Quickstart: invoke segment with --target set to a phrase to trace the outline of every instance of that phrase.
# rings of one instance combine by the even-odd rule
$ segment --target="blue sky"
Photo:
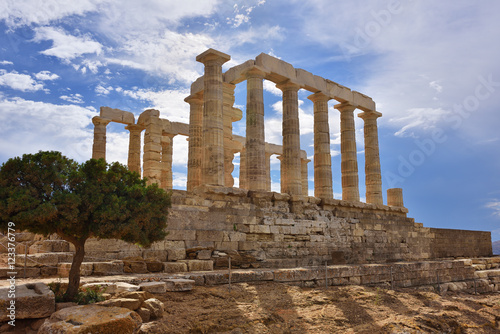
[[[232,55],[224,70],[254,57],[263,52],[372,97],[383,117],[379,119],[379,137],[384,194],[387,188],[402,187],[409,215],[426,226],[491,231],[493,240],[500,239],[500,52],[500,1],[394,1],[272,0],[234,1],[186,0],[182,1],[52,0],[41,1],[3,0],[0,6],[0,163],[12,157],[41,150],[57,150],[78,161],[90,159],[93,133],[91,118],[98,114],[100,105],[132,111],[136,116],[149,107],[159,109],[162,117],[174,121],[188,122],[189,106],[182,100],[188,95],[191,82],[203,73],[203,66],[194,58],[209,47]],[[265,82],[266,141],[281,144],[281,95],[271,82]],[[335,198],[341,198],[339,116],[330,100],[331,147]],[[128,138],[123,125],[111,124],[108,128],[108,160],[126,163]],[[301,146],[312,157],[312,104],[307,98],[310,92],[300,90]],[[187,146],[186,139],[178,135],[174,140],[174,188],[185,189]],[[356,119],[360,191],[364,198],[364,162],[362,119]],[[245,112],[246,89],[244,82],[236,87],[236,105]],[[273,190],[279,190],[279,161],[272,159]],[[235,134],[245,135],[245,119],[233,124]],[[313,189],[313,170],[311,161],[309,189]],[[235,156],[235,177],[237,183],[239,157]]]

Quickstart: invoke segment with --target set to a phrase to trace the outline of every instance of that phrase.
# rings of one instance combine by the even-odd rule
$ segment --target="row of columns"
[[[210,49],[198,56],[196,60],[205,64],[204,85],[204,93],[189,97],[185,100],[190,104],[190,134],[187,190],[191,190],[195,187],[203,184],[226,185],[232,181],[225,180],[225,175],[230,175],[232,170],[232,158],[234,151],[225,153],[224,132],[224,102],[223,91],[231,88],[234,93],[234,87],[228,87],[223,82],[222,65],[230,59],[229,55]],[[266,72],[256,65],[247,70],[245,74],[247,85],[246,143],[240,157],[242,172],[240,176],[240,187],[258,191],[270,191],[270,176],[269,159],[265,150],[263,84]],[[283,92],[283,117],[282,132],[283,140],[281,162],[281,192],[294,195],[307,195],[307,163],[300,158],[300,137],[298,107],[298,92],[300,86],[289,79],[275,86]],[[328,102],[331,98],[319,92],[308,97],[314,104],[314,172],[315,196],[322,198],[333,198],[330,140],[328,120]],[[341,126],[341,152],[342,200],[359,201],[358,171],[354,116],[355,104],[342,103],[334,106],[340,112]],[[381,178],[378,140],[377,119],[381,114],[374,111],[364,112],[358,116],[364,120],[366,192],[367,203],[382,204]],[[231,162],[230,168],[224,166]]]

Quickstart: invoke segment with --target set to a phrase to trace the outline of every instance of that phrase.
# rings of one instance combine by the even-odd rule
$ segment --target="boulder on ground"
[[[150,312],[150,319],[154,320],[162,317],[164,312],[164,304],[159,300],[155,298],[151,298],[145,301],[144,301],[141,307],[144,308],[148,309]]]
[[[31,283],[16,286],[15,293],[15,319],[41,318],[49,316],[55,311],[55,296],[48,286],[43,283]],[[10,292],[9,288],[0,288],[0,322],[5,322],[9,320],[10,312],[8,308],[11,304],[12,299],[8,297]]]
[[[139,290],[139,286],[123,282],[119,282],[115,283],[116,286],[115,293],[118,293],[126,291],[135,291]]]
[[[89,333],[112,334],[118,333],[122,334],[137,333],[142,324],[141,317],[135,312],[125,308],[115,307],[104,307],[93,304],[66,308],[61,310],[52,314],[52,315],[39,329],[39,334],[66,333],[78,334]]]

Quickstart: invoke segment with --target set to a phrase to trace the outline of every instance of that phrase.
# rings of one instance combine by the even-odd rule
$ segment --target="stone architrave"
[[[161,185],[161,155],[162,149],[161,144],[162,130],[162,126],[158,110],[150,109],[143,112],[143,116],[145,129],[144,142],[143,165],[143,177],[147,178],[147,185],[156,183]]]
[[[196,187],[201,185],[202,164],[203,156],[202,134],[203,122],[203,98],[202,94],[195,94],[197,95],[192,95],[186,98],[185,101],[190,104],[189,138],[187,183],[187,191],[191,191]]]
[[[308,97],[314,104],[314,188],[315,186],[314,196],[323,199],[333,198],[332,174],[331,159],[330,136],[328,113],[328,102],[331,98],[319,92]]]
[[[248,189],[258,191],[266,191],[266,169],[264,115],[263,82],[265,73],[256,67],[246,71],[247,87],[246,129],[246,151],[247,173]]]
[[[97,116],[91,118],[94,125],[94,137],[92,155],[92,159],[99,159],[101,158],[106,159],[106,127],[111,120]]]
[[[205,64],[204,73],[204,97],[203,120],[203,140],[202,142],[204,154],[202,162],[202,184],[223,186],[225,182],[224,155],[224,140],[223,117],[223,80],[222,65],[226,62],[230,60],[230,56],[213,49],[209,49],[196,57],[197,61]]]
[[[162,148],[161,165],[161,188],[167,190],[172,189],[173,187],[172,165],[173,145],[173,139],[175,135],[169,134],[162,136],[161,144]]]
[[[340,116],[341,122],[340,126],[341,130],[341,162],[342,184],[342,200],[348,201],[359,202],[359,185],[357,160],[356,141],[355,134],[354,111],[357,107],[348,103],[342,103],[335,106],[340,112]]]
[[[364,120],[365,164],[365,175],[366,197],[366,202],[373,204],[383,204],[381,171],[379,152],[378,132],[377,123],[377,118],[382,116],[382,114],[375,111],[365,112],[357,115]]]
[[[308,191],[308,163],[312,160],[306,159],[301,159],[301,170],[302,190],[302,196],[309,196]]]
[[[129,125],[124,128],[130,131],[129,138],[128,163],[128,168],[130,171],[134,171],[141,174],[140,145],[141,147],[141,133],[144,128],[138,125]]]
[[[288,80],[275,86],[279,89],[283,91],[283,119],[282,132],[283,140],[282,171],[281,176],[282,192],[291,195],[302,195],[302,187],[300,147],[300,135],[298,109],[298,95],[299,85]]]

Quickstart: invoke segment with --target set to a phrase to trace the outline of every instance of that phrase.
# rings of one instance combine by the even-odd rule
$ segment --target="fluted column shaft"
[[[328,113],[328,103],[329,97],[321,93],[316,93],[308,97],[314,104],[314,196],[320,198],[333,198],[332,174],[331,159],[330,136]]]
[[[98,116],[91,118],[94,125],[94,136],[92,154],[92,159],[99,159],[101,158],[106,159],[106,127],[110,120],[104,119]]]
[[[141,163],[140,159],[141,143],[141,133],[144,128],[138,125],[132,124],[125,127],[130,132],[129,137],[128,161],[128,168],[130,171],[134,171],[141,174]]]
[[[271,160],[272,153],[267,153],[267,151],[265,155],[266,163],[266,191],[271,191]]]
[[[223,84],[222,65],[231,58],[229,56],[215,50],[210,49],[198,56],[196,60],[204,64],[204,97],[203,120],[203,139],[202,143],[203,147],[202,174],[202,184],[206,184],[223,186],[225,182],[224,163],[224,140],[223,117]]]
[[[234,95],[235,85],[227,83],[223,83],[223,110],[224,154],[224,185],[227,187],[233,187],[234,183],[234,179],[232,175],[234,168],[233,162],[234,156],[233,142],[232,131],[233,113]]]
[[[359,188],[358,173],[357,156],[355,132],[354,114],[353,113],[356,107],[347,103],[343,103],[335,106],[340,112],[341,126],[341,162],[342,184],[342,200],[351,201],[359,201]]]
[[[162,170],[161,171],[161,188],[165,190],[173,189],[172,161],[173,149],[173,139],[175,135],[172,135],[163,135],[161,143],[162,148],[161,165]]]
[[[187,191],[191,191],[197,186],[201,185],[202,164],[203,156],[202,136],[203,116],[203,98],[199,95],[194,96],[190,96],[184,100],[190,104],[189,138],[188,149],[188,160],[187,183]]]
[[[379,152],[377,118],[383,115],[382,114],[374,111],[372,112],[365,112],[357,115],[364,120],[364,136],[365,158],[365,176],[366,198],[366,203],[379,204],[383,204],[381,171]]]
[[[302,190],[302,195],[305,196],[309,196],[308,191],[308,163],[312,160],[306,159],[301,159],[301,170]]]
[[[243,147],[240,153],[240,165],[239,184],[239,188],[244,189],[248,189],[247,174],[247,168],[246,153],[246,149],[247,148]]]
[[[282,186],[282,192],[292,195],[302,195],[301,165],[300,150],[300,134],[298,110],[298,91],[301,87],[294,83],[288,81],[277,86],[278,89],[282,90],[283,94],[283,123],[282,127],[283,145],[282,176],[281,174]]]
[[[158,183],[161,187],[161,157],[162,149],[161,144],[162,128],[162,124],[159,118],[159,111],[151,109],[144,111],[148,113],[148,115],[145,119],[145,133],[144,138],[143,161],[143,177],[147,178],[147,185]]]
[[[246,146],[247,176],[249,190],[266,191],[266,179],[265,142],[264,119],[263,78],[264,80],[264,73],[256,68],[250,70],[246,73],[247,83],[247,96],[246,119]]]

